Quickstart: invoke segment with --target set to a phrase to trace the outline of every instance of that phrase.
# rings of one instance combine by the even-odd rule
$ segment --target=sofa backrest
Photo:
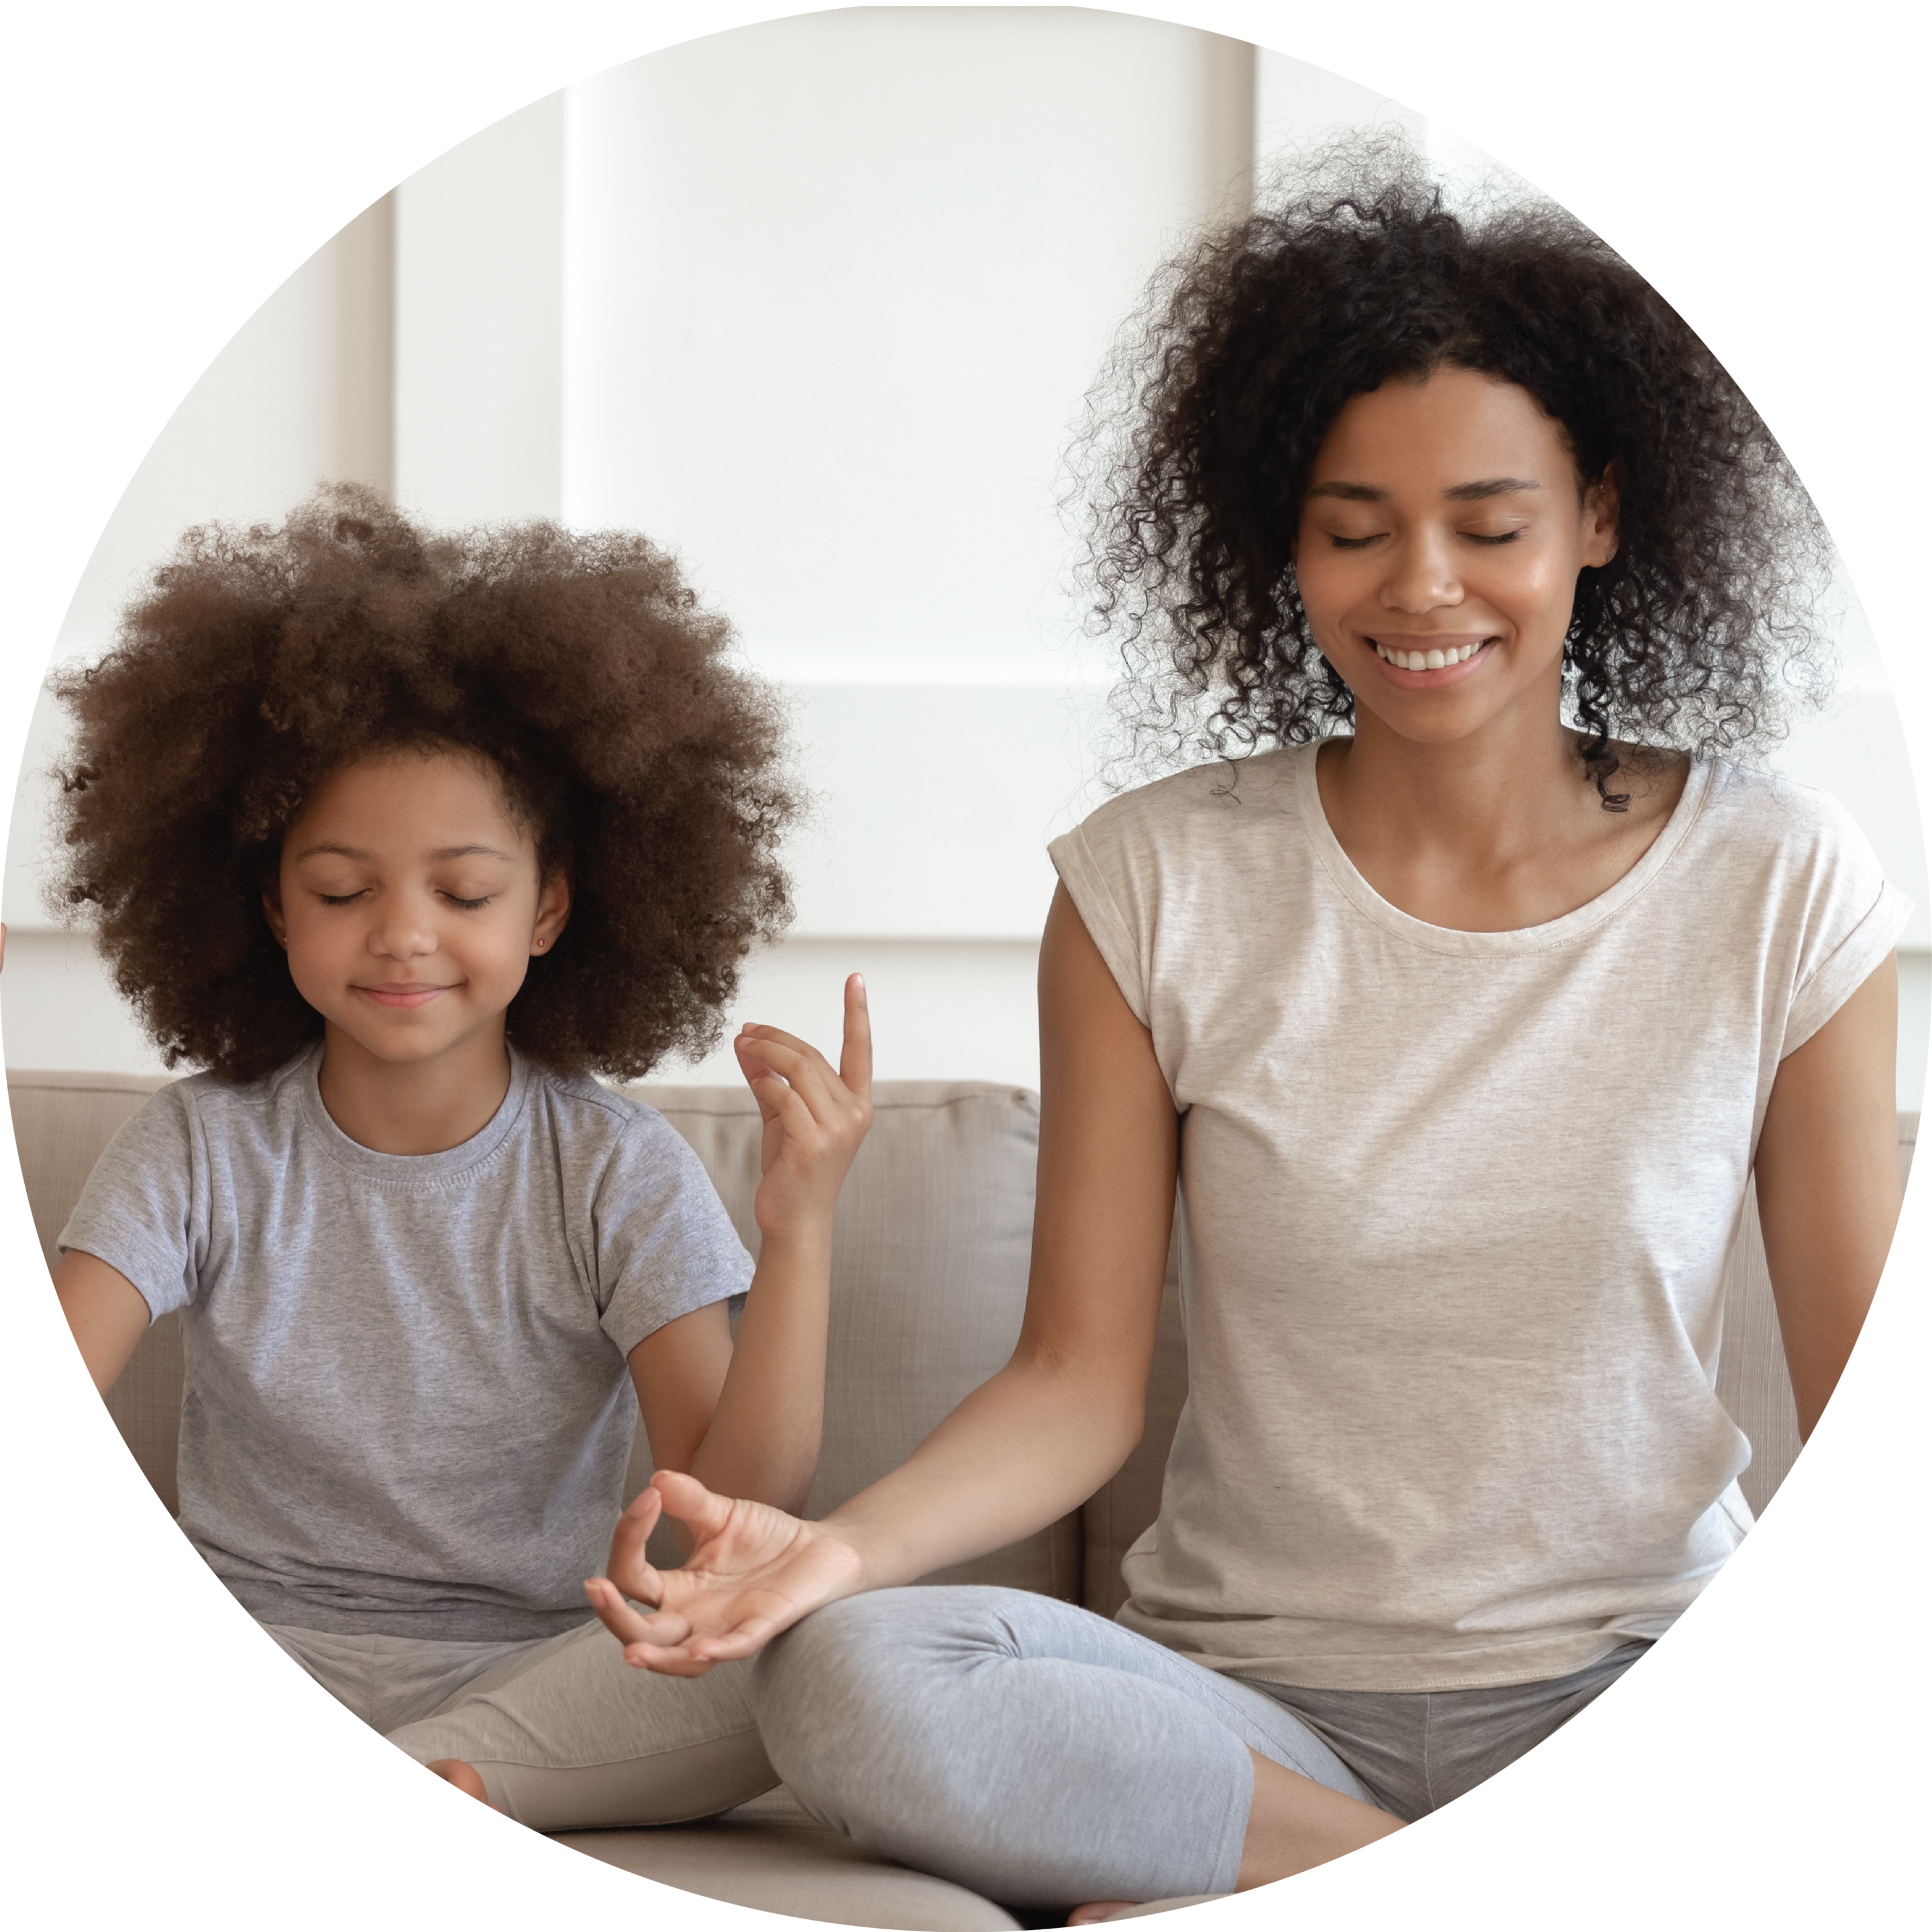
[[[836,1231],[825,1442],[807,1513],[820,1516],[896,1465],[956,1401],[1005,1361],[1019,1330],[1028,1262],[1037,1136],[1037,1098],[1024,1089],[982,1083],[883,1082],[875,1093],[876,1122],[847,1182]],[[1186,1357],[1177,1283],[1178,1240],[1170,1262],[1142,1441],[1114,1478],[1076,1512],[1021,1544],[930,1580],[999,1582],[1042,1591],[1111,1614],[1120,1602],[1120,1558],[1156,1514],[1162,1471],[1186,1394]],[[30,1206],[50,1265],[53,1240],[106,1140],[164,1080],[120,1075],[9,1072],[10,1100]],[[1753,1199],[1730,1258],[1718,1391],[1754,1448],[1742,1486],[1754,1510],[1768,1502],[1798,1450],[1796,1424]],[[758,1175],[759,1123],[750,1095],[725,1088],[643,1085],[624,1090],[661,1110],[698,1151],[748,1246],[758,1242],[750,1208]],[[152,1328],[108,1401],[123,1435],[154,1486],[172,1510],[181,1379],[180,1346],[173,1318]],[[1918,1115],[1899,1116],[1900,1175],[1909,1172]],[[647,1443],[634,1450],[626,1494],[635,1493],[650,1468]]]

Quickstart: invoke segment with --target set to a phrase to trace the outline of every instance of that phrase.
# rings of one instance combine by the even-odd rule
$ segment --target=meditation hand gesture
[[[716,1496],[692,1476],[661,1470],[620,1519],[614,1536],[607,1576],[586,1581],[586,1593],[598,1618],[623,1646],[627,1663],[678,1677],[702,1676],[716,1662],[746,1657],[812,1610],[860,1589],[862,1564],[856,1549],[818,1524],[800,1520],[768,1505]],[[681,1568],[661,1571],[648,1563],[644,1550],[650,1532],[666,1510],[687,1526],[696,1540],[692,1553]],[[627,1598],[655,1607],[640,1611]]]
[[[864,980],[855,973],[845,983],[843,1040],[838,1072],[808,1043],[774,1027],[747,1024],[734,1041],[740,1066],[758,1105],[763,1121],[762,1179],[754,1202],[754,1219],[766,1239],[828,1226],[833,1203],[871,1122],[872,1042]]]

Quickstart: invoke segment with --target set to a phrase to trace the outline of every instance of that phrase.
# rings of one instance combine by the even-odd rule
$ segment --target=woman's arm
[[[1841,1375],[1876,1286],[1900,1209],[1894,1088],[1898,992],[1896,960],[1889,956],[1819,1031],[1782,1060],[1772,1090],[1756,1157],[1756,1184],[1766,1256],[1802,1438],[1808,1436]]]
[[[659,1574],[643,1562],[643,1540],[661,1505],[643,1496],[614,1540],[610,1577],[589,1586],[592,1604],[635,1661],[678,1674],[696,1674],[717,1660],[746,1654],[818,1604],[860,1591],[902,1583],[1027,1536],[1075,1508],[1116,1471],[1139,1438],[1172,1222],[1178,1141],[1177,1116],[1147,1030],[1134,1018],[1063,887],[1054,898],[1042,945],[1040,985],[1042,1069],[1041,1144],[1028,1304],[1012,1358],[934,1430],[906,1462],[818,1524],[801,1523],[668,1476],[653,1486],[699,1535],[698,1548],[682,1570]],[[620,1592],[664,1606],[654,1616],[640,1616]]]
[[[98,1391],[104,1396],[121,1374],[152,1319],[148,1302],[127,1277],[105,1262],[78,1250],[70,1250],[62,1257],[52,1275],[56,1292],[84,1362]]]

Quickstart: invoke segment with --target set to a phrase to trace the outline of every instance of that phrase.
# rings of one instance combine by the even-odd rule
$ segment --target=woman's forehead
[[[1525,388],[1505,379],[1460,368],[1445,368],[1424,377],[1400,376],[1348,400],[1328,429],[1310,466],[1309,495],[1375,501],[1420,488],[1466,502],[1574,482],[1576,466],[1562,427]]]

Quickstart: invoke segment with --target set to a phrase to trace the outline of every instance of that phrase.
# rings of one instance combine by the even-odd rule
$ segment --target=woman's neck
[[[379,1058],[337,1027],[327,1025],[319,1084],[322,1103],[336,1126],[350,1138],[376,1153],[417,1156],[446,1151],[475,1136],[494,1118],[508,1092],[511,1064],[501,1022],[494,1028],[482,1029],[428,1060],[394,1062]]]
[[[1322,747],[1317,764],[1318,794],[1331,830],[1356,868],[1383,898],[1418,920],[1454,930],[1508,932],[1548,922],[1597,898],[1636,864],[1674,810],[1689,768],[1683,759],[1636,767],[1626,758],[1612,787],[1630,796],[1627,811],[1609,812],[1581,759],[1576,735],[1562,728],[1553,712],[1530,729],[1494,729],[1449,743],[1426,744],[1400,738],[1370,714],[1358,715],[1356,736]]]

